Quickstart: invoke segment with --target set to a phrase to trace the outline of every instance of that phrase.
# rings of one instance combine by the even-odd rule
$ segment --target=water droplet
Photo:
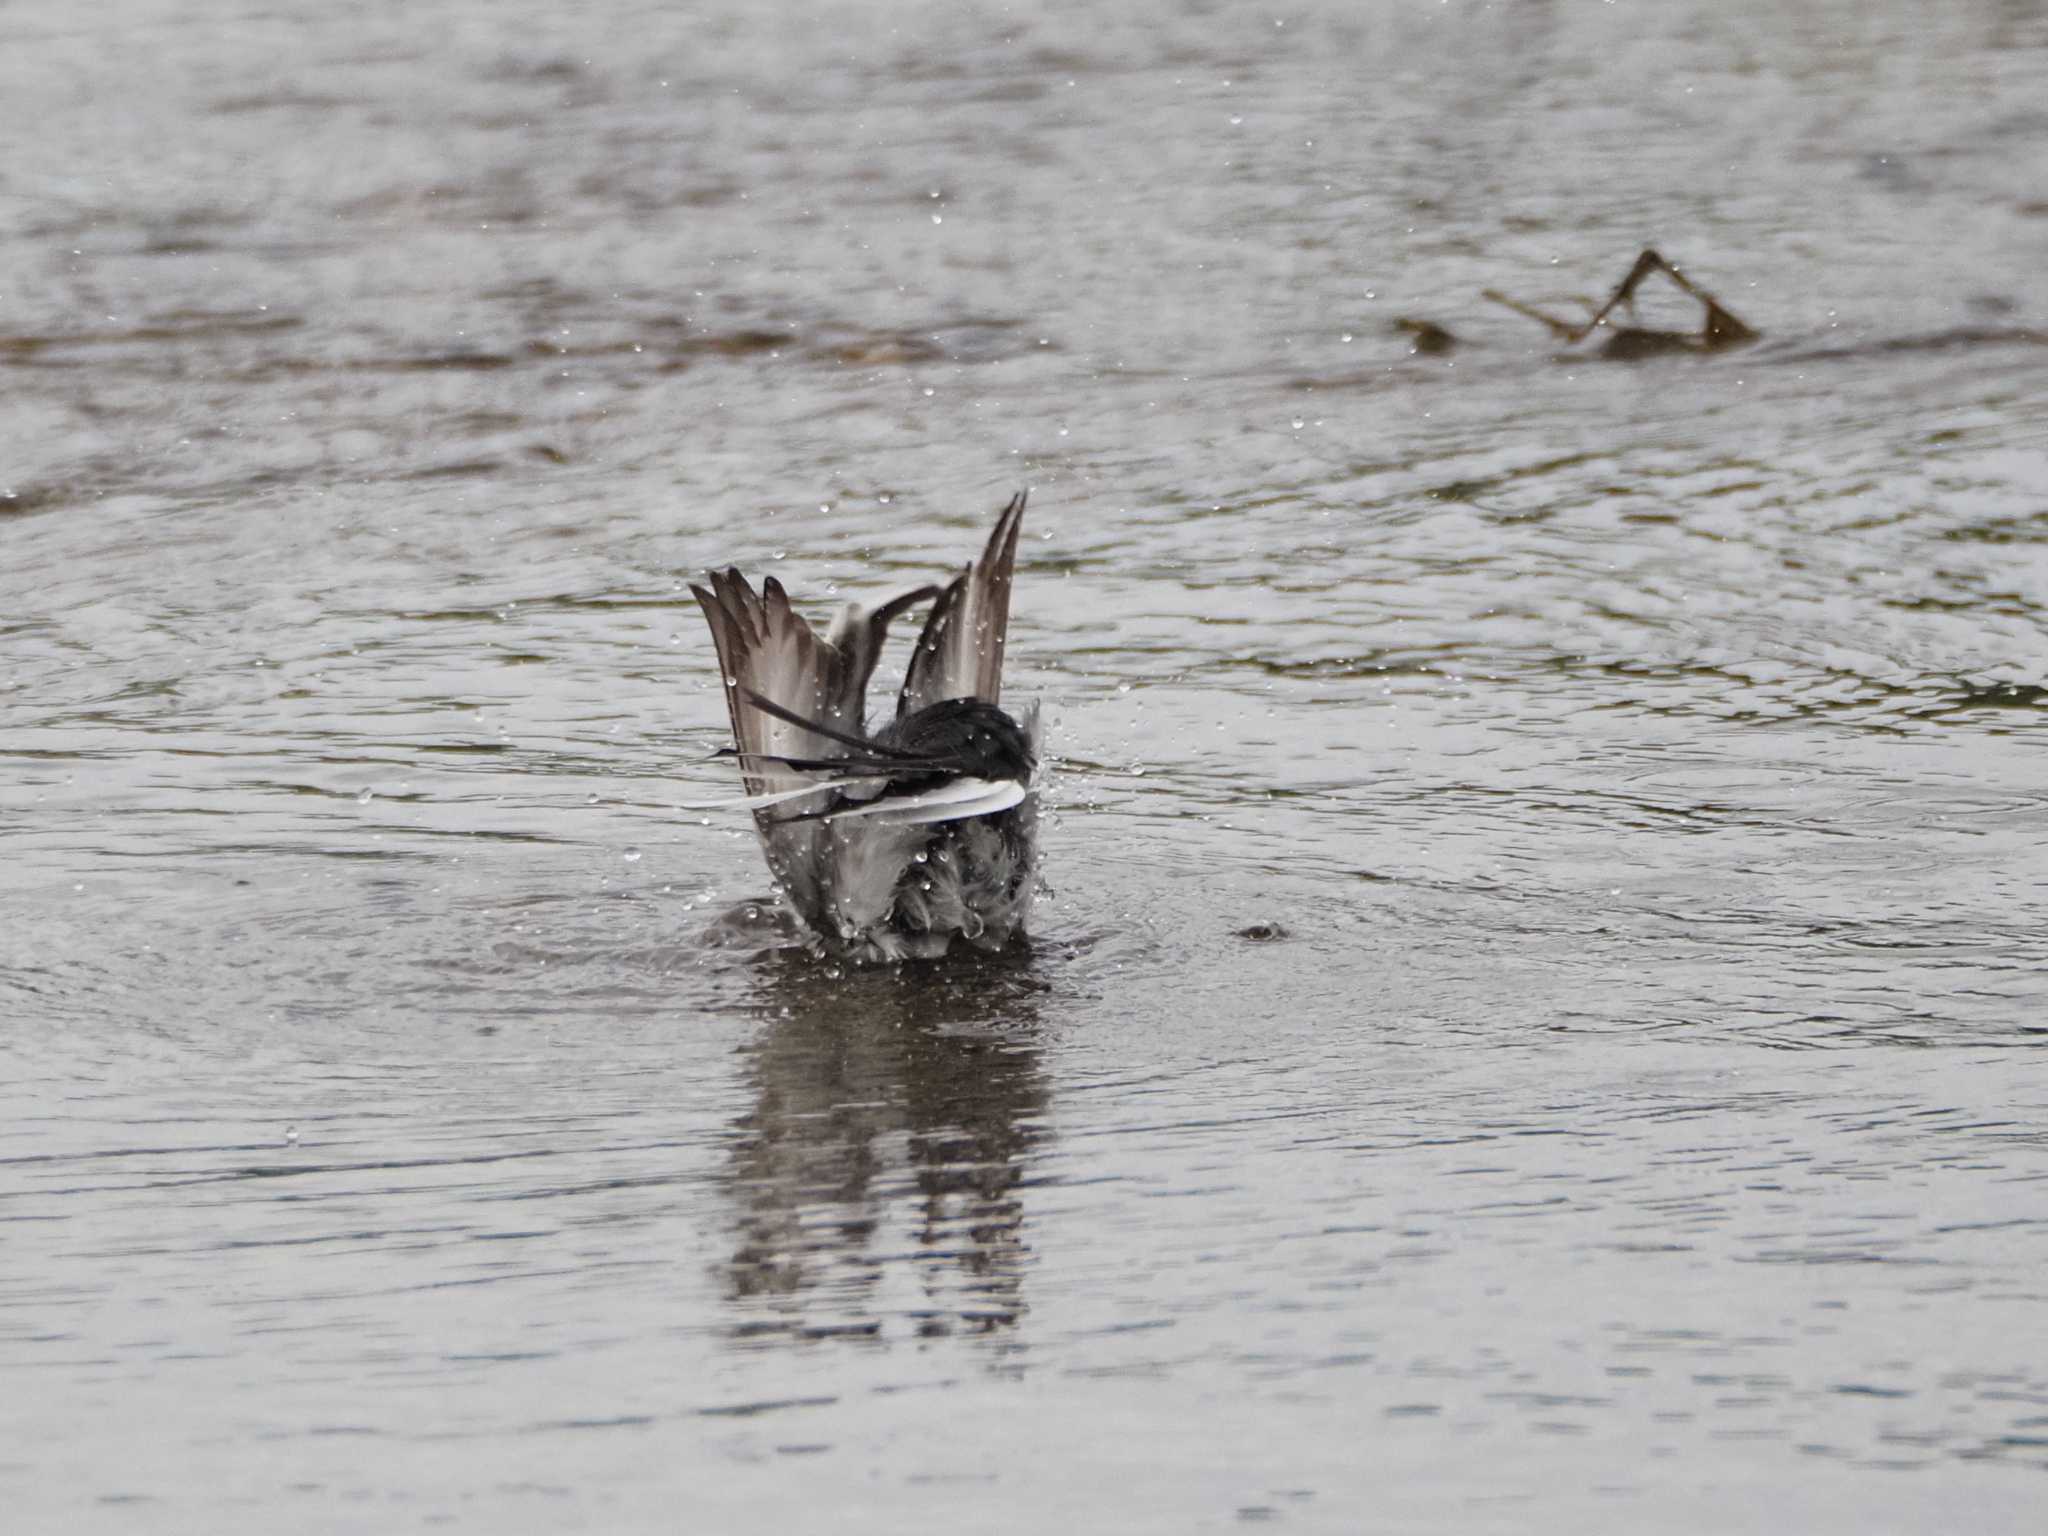
[[[296,1146],[300,1138],[300,1133],[296,1125],[290,1125],[286,1127],[285,1138],[288,1145]]]
[[[374,798],[374,790],[366,787],[359,792],[356,797],[357,803],[361,805],[369,805]]]
[[[1299,431],[1304,427],[1305,423],[1302,418],[1297,417],[1292,419],[1291,425],[1294,430]]]
[[[636,847],[627,847],[622,854],[623,861],[630,863],[638,862],[642,856],[641,850]]]
[[[600,804],[600,796],[593,791],[586,796],[586,803],[593,806]]]

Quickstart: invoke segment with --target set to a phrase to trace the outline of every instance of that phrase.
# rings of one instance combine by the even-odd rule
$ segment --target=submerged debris
[[[1404,317],[1394,320],[1393,327],[1396,332],[1410,336],[1412,353],[1423,355],[1440,355],[1450,352],[1457,344],[1457,338],[1446,328],[1434,322]]]
[[[1640,253],[1626,277],[1584,323],[1575,326],[1489,288],[1481,296],[1542,324],[1568,345],[1575,345],[1602,328],[1608,333],[1599,355],[1614,360],[1629,360],[1681,352],[1716,353],[1756,341],[1758,333],[1651,248]],[[1617,326],[1609,324],[1608,316],[1618,307],[1625,309],[1633,321],[1635,292],[1644,279],[1654,272],[1663,272],[1684,292],[1704,305],[1704,317],[1697,333],[1654,329],[1631,324]]]

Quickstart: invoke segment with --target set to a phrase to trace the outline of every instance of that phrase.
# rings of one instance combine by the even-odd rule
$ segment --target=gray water
[[[2038,1531],[2048,1484],[2048,64],[2042,4],[604,7],[14,3],[0,7],[0,1300],[0,1494],[18,1531],[1201,1531],[1264,1521],[1300,1531]],[[850,973],[777,944],[750,826],[677,805],[735,792],[710,644],[684,583],[713,562],[774,574],[815,605],[894,592],[957,566],[1017,487],[1031,487],[1005,697],[1040,697],[1051,727],[1047,883],[1029,952],[1000,962]],[[1742,352],[1611,364],[1478,297],[1488,286],[1569,315],[1653,243],[1764,335]],[[1413,352],[1397,318],[1447,325],[1456,351]],[[1645,288],[1646,321],[1693,324],[1682,297]]]

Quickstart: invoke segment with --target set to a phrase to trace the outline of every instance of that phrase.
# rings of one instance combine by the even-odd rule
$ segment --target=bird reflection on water
[[[954,957],[948,964],[871,968],[824,966],[802,951],[770,951],[759,956],[756,1004],[765,1027],[746,1049],[752,1108],[734,1124],[728,1175],[737,1231],[727,1277],[736,1337],[750,1341],[1003,1332],[1022,1317],[1029,1258],[1023,1192],[1026,1169],[1044,1141],[1048,1091],[1037,1042],[1040,981],[1022,947],[997,956]],[[908,1270],[914,1290],[891,1280]]]

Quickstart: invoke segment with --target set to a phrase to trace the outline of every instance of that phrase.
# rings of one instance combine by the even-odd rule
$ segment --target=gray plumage
[[[1027,493],[1019,492],[1005,507],[979,559],[942,587],[920,587],[869,612],[848,604],[822,639],[790,606],[780,583],[769,577],[758,593],[736,568],[710,574],[708,587],[691,587],[714,636],[746,794],[769,864],[786,900],[825,948],[858,959],[934,958],[959,939],[981,950],[997,950],[1022,931],[1035,886],[1038,728],[1035,703],[1020,721],[998,708],[1015,553]],[[865,721],[865,694],[892,620],[928,599],[932,606],[909,664],[894,718],[871,733]]]

